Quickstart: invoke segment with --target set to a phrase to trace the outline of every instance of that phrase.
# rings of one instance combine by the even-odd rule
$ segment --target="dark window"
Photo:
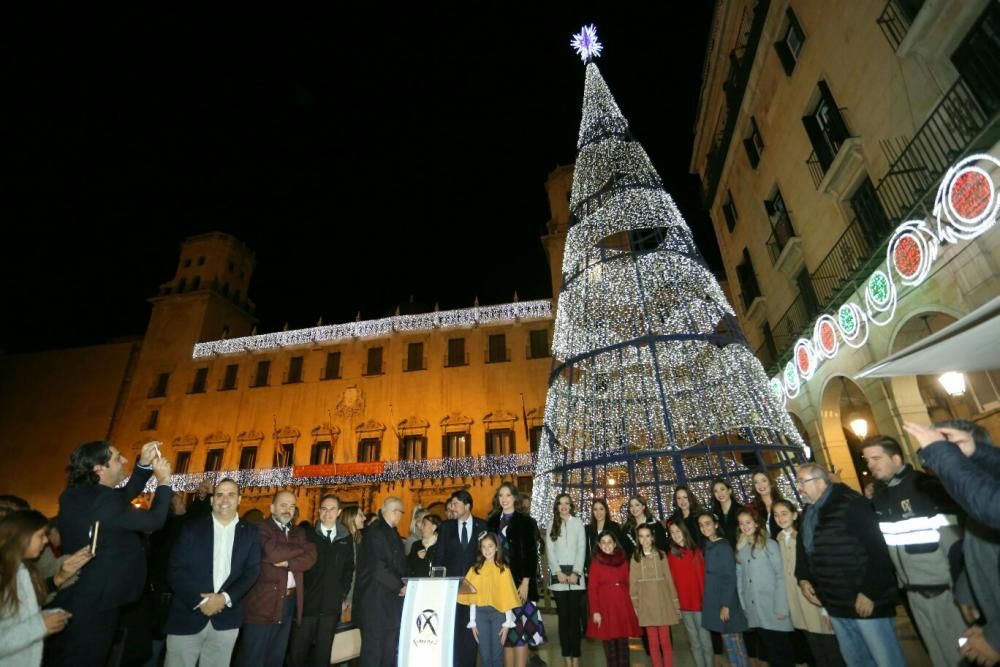
[[[144,430],[156,430],[158,423],[159,409],[152,409],[149,414],[145,423]]]
[[[340,364],[341,352],[328,352],[326,358],[326,360],[321,379],[326,380],[336,379],[340,377]]]
[[[191,290],[195,290],[199,289],[200,285],[200,276],[195,276],[192,280]]]
[[[181,278],[178,282],[177,289],[177,293],[179,294],[183,293],[186,289],[187,282],[185,278]]]
[[[183,451],[177,453],[173,472],[176,474],[183,474],[187,473],[190,466],[191,455],[191,451]]]
[[[223,296],[228,296],[229,294],[229,287],[228,282],[222,284],[221,292]]]
[[[239,469],[246,470],[255,468],[257,452],[257,446],[248,446],[242,448],[240,456]]]
[[[768,241],[773,261],[777,261],[780,254],[789,241],[795,234],[786,205],[780,190],[776,189],[773,198],[764,202],[765,209],[772,229],[772,233]]]
[[[310,456],[310,465],[324,465],[333,463],[333,453],[330,441],[319,441],[312,445]]]
[[[158,398],[166,396],[170,377],[170,373],[160,373],[157,378],[154,384],[151,388],[148,394],[148,398]]]
[[[539,450],[541,442],[543,430],[543,426],[534,426],[529,431],[529,443],[531,452],[535,453]]]
[[[367,376],[382,375],[382,356],[383,348],[379,346],[380,347],[372,347],[367,349],[367,362],[364,370],[363,375]]]
[[[267,386],[269,382],[269,378],[270,360],[258,361],[255,377],[253,384],[250,386],[255,387]]]
[[[727,190],[726,198],[723,202],[722,207],[723,214],[725,218],[728,231],[733,233],[738,217],[738,213],[732,198],[731,192]]]
[[[468,364],[465,349],[465,338],[449,338],[448,343],[448,356],[446,365],[450,367],[455,366],[463,366]]]
[[[951,56],[951,60],[972,93],[989,116],[1000,111],[1000,82],[997,78],[997,64],[1000,60],[1000,9],[995,2],[991,2],[980,18]]]
[[[233,262],[229,262],[228,265],[228,272],[232,273],[234,270],[234,264]]]
[[[548,329],[538,329],[529,331],[529,358],[534,359],[549,357],[548,336]]]
[[[750,121],[751,125],[751,131],[750,136],[744,139],[744,145],[750,163],[752,168],[756,169],[760,161],[760,157],[764,148],[764,144],[758,127],[756,123],[755,117],[751,117]]]
[[[188,268],[190,267],[192,263],[190,258],[185,258],[183,264],[184,268]]]
[[[803,270],[798,273],[796,280],[799,289],[807,315],[810,319],[819,313],[819,303],[808,271]]]
[[[486,438],[486,454],[494,456],[514,453],[514,434],[512,430],[508,429],[496,429],[487,431]]]
[[[372,462],[380,460],[380,438],[364,438],[360,440],[358,447],[358,455],[357,460],[360,462]]]
[[[426,438],[421,436],[416,436],[411,435],[400,438],[399,455],[399,460],[421,460],[426,458]]]
[[[241,294],[241,290],[237,289],[233,293],[232,297],[234,301],[239,302]]]
[[[212,449],[207,452],[204,470],[206,472],[212,472],[221,470],[224,450],[220,448],[218,449]]]
[[[200,256],[198,259],[197,265],[199,266],[203,266],[205,263],[205,258],[204,256]]]
[[[835,101],[825,81],[820,80],[818,84],[820,99],[814,111],[801,119],[814,150],[816,157],[824,172],[830,167],[837,155],[842,145],[849,137],[845,122]]]
[[[448,433],[443,436],[442,449],[442,455],[447,458],[458,458],[471,456],[471,438],[467,432],[459,433]]]
[[[416,371],[425,369],[423,354],[424,344],[421,342],[409,343],[407,347],[406,371]]]
[[[794,70],[803,44],[805,40],[805,35],[791,7],[786,10],[787,26],[780,40],[775,43],[775,48],[786,74],[790,76]]]
[[[509,356],[506,347],[506,334],[491,334],[488,339],[488,363],[504,362],[509,361]]]
[[[302,381],[302,376],[303,356],[295,356],[290,359],[290,362],[287,376],[286,383],[298,383]]]
[[[198,368],[197,370],[192,384],[191,393],[205,393],[208,372],[208,368]]]
[[[760,356],[760,360],[767,369],[777,361],[777,350],[772,330],[768,321],[764,321],[761,328],[763,342],[759,352]]]
[[[223,381],[220,390],[231,390],[236,388],[239,364],[230,364],[226,366]]]
[[[751,258],[747,249],[743,250],[743,262],[736,267],[737,278],[740,284],[743,304],[745,309],[749,309],[755,298],[761,296],[760,291],[754,270]]]
[[[875,245],[889,230],[889,221],[884,211],[874,186],[869,177],[865,176],[850,199],[850,204],[860,225],[871,244]]]
[[[288,443],[282,443],[276,445],[274,457],[274,467],[289,467],[294,465],[294,444]]]

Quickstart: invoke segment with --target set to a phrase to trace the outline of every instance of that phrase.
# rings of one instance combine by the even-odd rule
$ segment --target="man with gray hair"
[[[850,665],[902,666],[906,663],[896,636],[895,623],[897,596],[892,564],[878,525],[878,519],[869,501],[846,485],[832,482],[829,471],[816,464],[808,463],[798,467],[796,484],[804,499],[812,503],[805,511],[797,547],[796,576],[803,593],[810,602],[827,609],[845,661]]]
[[[382,502],[380,516],[365,529],[363,541],[364,558],[359,559],[355,599],[361,597],[359,625],[363,636],[361,658],[361,667],[395,667],[397,663],[397,652],[403,603],[406,587],[402,580],[407,572],[407,564],[402,541],[396,529],[403,515],[403,504],[400,498],[391,495]]]

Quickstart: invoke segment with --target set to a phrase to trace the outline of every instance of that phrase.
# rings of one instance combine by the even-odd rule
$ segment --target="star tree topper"
[[[571,41],[571,45],[576,52],[585,64],[592,59],[599,57],[604,46],[598,41],[596,27],[592,24],[587,26],[583,26],[580,32],[574,35]]]

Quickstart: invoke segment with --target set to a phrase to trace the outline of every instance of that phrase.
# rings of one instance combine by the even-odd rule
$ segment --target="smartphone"
[[[90,547],[91,554],[92,556],[96,555],[96,548],[97,546],[100,521],[95,521],[90,531],[91,542]]]

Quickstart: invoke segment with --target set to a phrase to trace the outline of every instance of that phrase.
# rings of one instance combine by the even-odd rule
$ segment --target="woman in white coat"
[[[569,494],[561,494],[556,498],[553,510],[552,527],[545,533],[546,555],[550,574],[549,585],[557,604],[560,644],[566,667],[579,667],[582,639],[582,603],[585,590],[584,571],[586,541],[585,528],[581,520],[575,516],[577,510]]]

